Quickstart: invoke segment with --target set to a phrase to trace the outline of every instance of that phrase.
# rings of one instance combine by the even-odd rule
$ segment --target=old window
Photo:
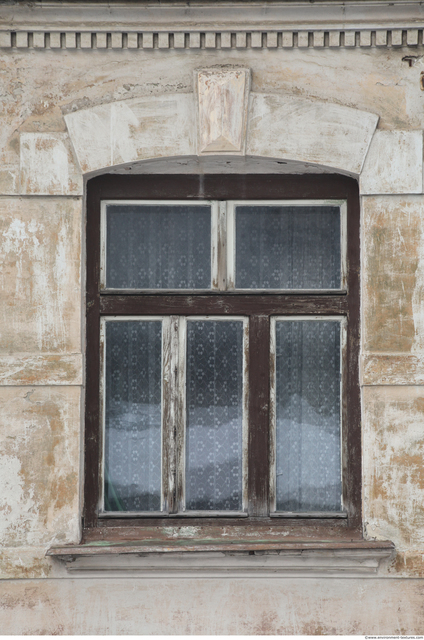
[[[318,527],[360,531],[360,434],[358,381],[359,249],[359,215],[356,182],[339,176],[209,176],[101,176],[88,183],[87,246],[87,373],[84,524],[87,536],[164,523],[201,523],[216,527],[236,525],[251,527],[268,523],[271,529],[306,525],[311,535],[322,535]]]

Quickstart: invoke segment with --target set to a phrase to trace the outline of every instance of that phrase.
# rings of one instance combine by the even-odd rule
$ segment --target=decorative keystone
[[[198,88],[199,124],[199,154],[215,153],[243,154],[245,149],[247,110],[250,85],[250,69],[212,69],[197,71]]]

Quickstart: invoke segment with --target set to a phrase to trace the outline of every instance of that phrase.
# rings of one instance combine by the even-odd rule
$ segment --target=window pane
[[[104,511],[159,511],[161,507],[161,335],[161,321],[111,321],[106,323],[106,390],[105,413],[105,451],[104,472],[105,480]]]
[[[186,510],[204,510],[237,511],[242,509],[242,438],[243,388],[243,321],[187,321],[187,417],[186,440]]]
[[[236,207],[236,288],[249,289],[339,289],[341,285],[341,247],[340,208],[335,206],[318,206],[244,205]]]
[[[276,321],[276,485],[277,511],[341,511],[340,392],[340,323],[336,321]]]
[[[106,280],[106,288],[147,289],[207,289],[211,287],[211,207],[207,205],[143,205],[107,205]]]

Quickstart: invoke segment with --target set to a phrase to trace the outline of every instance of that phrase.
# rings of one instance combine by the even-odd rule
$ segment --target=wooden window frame
[[[83,541],[142,539],[156,534],[161,527],[177,527],[195,526],[211,539],[222,539],[230,532],[241,540],[253,530],[266,541],[279,533],[291,539],[327,540],[331,539],[362,540],[361,485],[361,433],[359,377],[360,267],[359,239],[360,221],[359,193],[357,183],[353,178],[337,175],[274,175],[101,175],[87,181],[86,258],[86,403],[85,408]],[[249,385],[257,391],[249,396],[248,473],[248,516],[243,518],[166,515],[162,517],[98,517],[101,454],[100,445],[100,317],[105,316],[165,316],[247,316],[249,320]],[[261,200],[347,200],[347,237],[346,272],[347,292],[293,293],[216,291],[195,293],[161,292],[113,294],[100,290],[101,239],[100,234],[101,204],[102,200],[220,200],[224,201]],[[345,514],[273,514],[269,515],[270,407],[270,352],[263,348],[264,343],[270,344],[270,316],[346,316],[348,326],[344,357],[342,406],[343,422],[342,455],[343,503]]]

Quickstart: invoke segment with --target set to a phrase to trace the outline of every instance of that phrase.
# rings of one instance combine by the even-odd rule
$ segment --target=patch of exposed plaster
[[[32,519],[32,514],[35,508],[34,493],[33,487],[24,486],[24,477],[22,473],[22,464],[18,458],[6,455],[0,455],[0,485],[2,488],[0,494],[0,540],[10,539],[14,532],[18,533],[19,529],[26,528]]]
[[[418,550],[424,547],[424,469],[423,465],[424,449],[423,421],[424,417],[424,394],[421,387],[404,387],[364,387],[364,515],[366,535],[370,538],[390,540],[394,542],[398,551]]]
[[[53,389],[41,388],[28,390],[2,387],[0,391],[0,484],[0,543],[6,547],[15,547],[72,542],[77,542],[79,538],[78,492],[79,440],[79,411],[80,391],[75,388],[61,388]]]
[[[80,302],[79,283],[80,261],[80,236],[78,203],[73,201],[37,200],[11,200],[4,200],[0,217],[0,261],[3,265],[0,274],[0,340],[3,352],[76,351],[80,347],[79,336],[79,310]]]
[[[66,291],[67,261],[69,260],[64,243],[64,229],[60,229],[57,243],[51,249],[55,252],[53,270],[53,275],[49,271],[49,264],[47,263],[46,248],[43,244],[43,227],[34,219],[27,222],[14,218],[2,234],[3,240],[1,247],[1,252],[5,259],[15,264],[16,268],[15,293],[17,298],[26,298],[28,293],[28,285],[32,290],[31,298],[37,302],[35,310],[38,344],[40,350],[46,347],[46,339],[54,341],[54,347],[58,347],[65,339],[65,329],[63,315],[63,297]],[[52,297],[51,274],[57,286],[56,295]],[[34,275],[28,283],[28,271]],[[3,290],[7,282],[3,280],[2,285]]]
[[[417,234],[419,236],[418,249],[418,264],[415,273],[415,284],[412,296],[412,305],[415,335],[411,351],[415,353],[424,355],[424,222],[421,215],[420,224],[420,228]]]

